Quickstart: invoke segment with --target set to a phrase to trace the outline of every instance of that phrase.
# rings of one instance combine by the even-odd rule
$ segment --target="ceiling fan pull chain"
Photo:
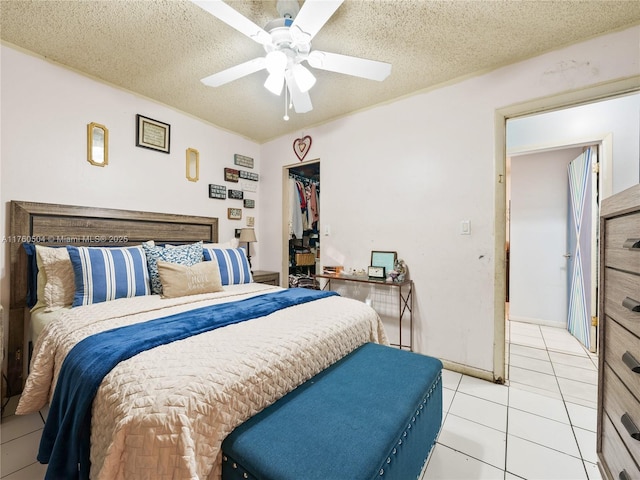
[[[287,102],[288,89],[285,81],[285,92],[284,101],[285,111],[283,119],[286,121],[290,120],[289,119],[288,112],[288,100]]]

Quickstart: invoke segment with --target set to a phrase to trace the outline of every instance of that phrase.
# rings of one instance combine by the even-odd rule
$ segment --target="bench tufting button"
[[[226,461],[224,462],[228,461],[228,458],[226,456],[223,456],[223,461]]]
[[[397,453],[397,449],[395,447],[392,452],[393,456],[394,455]]]
[[[381,469],[379,473],[380,476],[383,476],[384,474],[384,469]]]
[[[237,469],[237,464],[235,463],[233,463],[232,467],[234,468],[232,469]]]
[[[243,473],[243,478],[247,479],[248,478],[248,474],[246,473],[247,472]]]
[[[388,465],[391,461],[391,459],[389,458],[387,458],[386,462]]]
[[[412,423],[413,421],[415,424],[416,419],[415,415],[412,419]]]
[[[402,443],[402,439],[400,439],[398,443],[400,446]]]

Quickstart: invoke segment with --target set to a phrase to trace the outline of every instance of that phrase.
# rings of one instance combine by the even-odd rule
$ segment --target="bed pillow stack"
[[[221,291],[223,286],[249,283],[253,281],[249,264],[244,248],[238,248],[237,238],[229,242],[204,244],[200,242],[184,245],[157,245],[152,241],[129,247],[82,247],[67,245],[51,247],[29,244],[24,245],[29,261],[29,304],[33,311],[40,309],[49,312],[65,307],[85,305],[123,298],[152,294],[161,294],[166,297],[173,297]]]
[[[151,285],[151,292],[154,294],[162,294],[162,283],[159,275],[157,262],[162,261],[187,266],[191,266],[201,262],[203,258],[203,242],[198,242],[193,244],[174,246],[163,246],[155,245],[153,241],[149,241],[142,244],[143,249],[146,254],[148,268]]]

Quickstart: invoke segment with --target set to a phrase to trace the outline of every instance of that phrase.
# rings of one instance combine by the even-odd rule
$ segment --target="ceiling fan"
[[[272,93],[280,96],[285,86],[285,120],[288,120],[286,95],[287,90],[296,113],[304,113],[313,109],[309,93],[316,80],[311,71],[302,64],[305,60],[308,65],[314,68],[380,81],[384,80],[391,72],[391,64],[383,62],[316,50],[311,50],[311,41],[338,8],[345,0],[305,0],[301,9],[297,0],[278,0],[277,9],[281,17],[270,22],[263,29],[221,0],[192,0],[193,3],[263,46],[266,55],[248,61],[206,77],[200,80],[207,86],[217,87],[266,68],[269,75],[263,85]]]

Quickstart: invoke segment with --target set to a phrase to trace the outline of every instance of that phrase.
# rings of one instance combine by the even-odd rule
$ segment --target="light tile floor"
[[[591,480],[602,479],[597,466],[596,443],[597,358],[584,349],[581,344],[566,331],[561,329],[518,322],[507,321],[507,353],[508,385],[498,385],[450,371],[443,371],[443,427],[423,475],[423,480],[452,479],[551,480]]]
[[[493,479],[508,480],[526,479],[591,480],[601,479],[596,462],[596,410],[597,358],[589,353],[571,336],[561,329],[507,321],[507,349],[508,385],[498,385],[447,370],[443,371],[443,427],[423,475],[424,480],[444,479],[449,480]],[[16,408],[13,398],[0,425],[0,478],[8,480],[35,480],[43,478],[45,468],[35,460],[47,408],[39,414],[17,416],[10,414]]]

